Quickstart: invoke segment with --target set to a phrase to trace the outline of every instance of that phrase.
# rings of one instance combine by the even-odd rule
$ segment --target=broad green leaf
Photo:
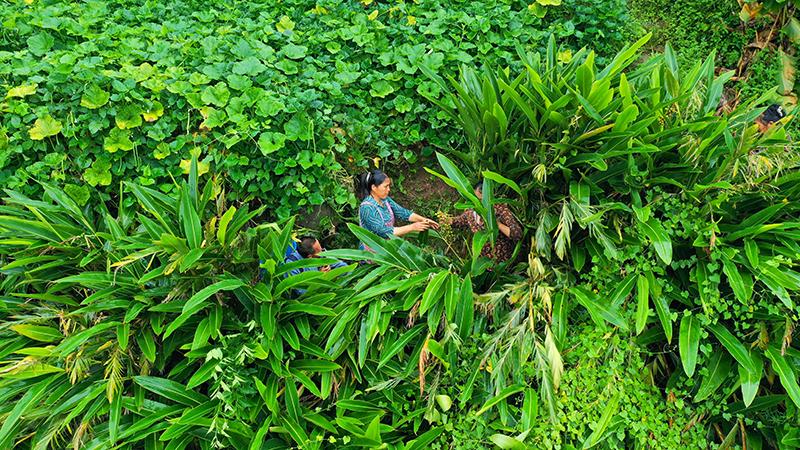
[[[394,92],[394,87],[388,82],[384,80],[379,80],[371,83],[371,88],[369,92],[372,97],[377,97],[384,98],[388,95]]]
[[[80,206],[85,206],[90,198],[90,192],[88,187],[84,185],[79,186],[71,184],[65,184],[64,187],[64,191],[71,198]]]
[[[138,127],[142,125],[142,109],[137,105],[127,105],[119,110],[115,118],[115,122],[118,128],[124,130]]]
[[[312,135],[312,124],[306,113],[295,113],[289,121],[284,123],[284,128],[286,139],[292,141],[296,140],[307,141],[311,139]]]
[[[147,122],[155,122],[158,118],[162,117],[164,113],[164,109],[162,104],[157,101],[153,101],[150,107],[143,110],[142,115],[143,119]]]
[[[54,136],[61,132],[63,127],[62,123],[56,120],[47,113],[43,117],[37,118],[33,127],[29,131],[30,138],[33,140],[42,140],[46,137]]]
[[[279,132],[265,132],[260,135],[258,142],[258,146],[263,156],[266,156],[283,148],[286,140],[286,135]]]
[[[696,316],[690,313],[684,315],[681,320],[680,326],[679,343],[679,350],[683,367],[686,374],[690,378],[694,375],[699,347],[700,335],[701,328],[699,320]]]
[[[288,44],[283,46],[282,50],[285,56],[292,59],[303,59],[306,55],[308,51],[308,47],[304,46],[301,46],[293,44]]]
[[[110,94],[95,84],[92,84],[85,88],[81,100],[81,105],[90,109],[97,109],[105,105],[110,100]]]
[[[226,83],[220,82],[215,85],[206,87],[202,94],[201,99],[206,105],[214,105],[221,108],[226,105],[230,96],[230,92]]]
[[[112,128],[108,136],[104,138],[104,149],[110,153],[114,153],[119,150],[131,151],[134,147],[134,143],[130,140],[131,133],[128,129]]]
[[[40,57],[44,55],[51,49],[55,42],[54,38],[46,32],[41,32],[28,38],[26,42],[31,53],[35,55]]]

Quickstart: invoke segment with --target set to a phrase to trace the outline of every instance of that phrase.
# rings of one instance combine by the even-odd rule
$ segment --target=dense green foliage
[[[637,25],[654,34],[651,45],[662,48],[668,42],[675,48],[678,61],[683,64],[692,64],[703,59],[714,50],[718,56],[718,66],[730,69],[736,68],[744,46],[749,43],[755,33],[755,28],[751,27],[743,33],[738,28],[742,21],[738,14],[741,7],[736,0],[678,0],[674,1],[662,0],[630,0],[631,16]]]
[[[761,443],[774,448],[794,442],[800,391],[794,369],[800,354],[791,341],[797,316],[797,232],[798,152],[785,144],[785,130],[777,126],[762,136],[752,120],[764,109],[752,108],[774,93],[749,101],[728,115],[713,115],[729,73],[715,78],[713,54],[687,71],[681,70],[671,49],[630,71],[622,73],[646,38],[601,69],[595,68],[593,55],[576,55],[572,63],[559,63],[553,41],[545,55],[522,55],[527,68],[519,73],[488,70],[479,75],[469,69],[447,82],[430,73],[450,94],[455,110],[439,103],[466,131],[470,151],[455,153],[465,164],[486,178],[505,185],[532,237],[529,282],[539,287],[531,295],[552,306],[554,337],[561,352],[565,350],[567,315],[584,310],[602,331],[607,320],[635,338],[644,355],[652,348],[647,375],[684,414],[695,415],[692,425],[706,418],[729,445],[747,436],[748,448]],[[443,165],[453,183],[489,224],[494,223],[485,195],[482,206],[472,195],[466,178]],[[596,427],[614,429],[610,416],[628,416],[619,400],[606,393],[606,410]],[[622,434],[618,445],[611,438],[602,445],[634,447],[635,433]],[[764,415],[773,416],[785,407],[786,415],[782,421],[764,420]],[[561,436],[585,436],[580,427]],[[517,305],[520,297],[510,296],[508,300]],[[594,428],[594,439],[603,434]]]
[[[38,187],[32,180],[59,180],[80,204],[97,197],[116,201],[120,183],[129,181],[174,195],[174,179],[185,173],[191,153],[199,156],[202,171],[209,169],[226,177],[232,200],[261,202],[272,205],[269,212],[283,218],[307,205],[327,203],[337,209],[353,199],[342,182],[374,156],[413,160],[417,156],[406,147],[421,141],[445,147],[457,142],[457,131],[419,95],[438,95],[439,87],[419,75],[419,64],[451,75],[460,63],[501,62],[512,59],[515,42],[535,51],[550,34],[563,37],[575,49],[602,38],[604,52],[614,53],[622,44],[626,10],[623,1],[566,1],[560,6],[540,6],[535,11],[518,2],[490,0],[447,6],[431,1],[392,4],[333,0],[317,3],[306,0],[231,2],[176,1],[168,2],[5,2],[0,7],[4,27],[0,37],[0,82],[4,96],[0,134],[0,184],[32,195]]]

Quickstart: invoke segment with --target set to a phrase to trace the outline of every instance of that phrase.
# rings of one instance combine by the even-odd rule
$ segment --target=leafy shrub
[[[593,54],[577,53],[571,61],[561,62],[552,39],[545,55],[522,55],[527,69],[517,72],[489,66],[481,75],[465,67],[458,78],[446,81],[429,72],[451,99],[449,104],[431,99],[464,128],[469,151],[453,153],[472,173],[489,179],[482,203],[470,193],[468,179],[451,164],[442,164],[453,185],[487,223],[487,234],[497,232],[489,202],[510,201],[532,236],[528,272],[538,287],[530,296],[543,301],[558,350],[565,351],[567,317],[579,322],[590,318],[604,332],[608,322],[635,337],[640,346],[652,345],[655,352],[644,360],[652,380],[673,402],[693,408],[722,441],[748,440],[747,446],[792,442],[796,435],[777,420],[774,427],[758,428],[760,412],[783,404],[790,416],[800,403],[800,388],[792,368],[800,357],[792,338],[797,317],[795,230],[797,226],[797,173],[800,157],[787,143],[785,129],[779,126],[762,135],[752,121],[764,109],[753,107],[773,95],[770,91],[724,116],[713,115],[730,72],[715,78],[713,54],[687,71],[679,69],[675,53],[668,44],[665,53],[623,73],[647,38],[642,39],[601,68],[595,66]],[[493,185],[512,199],[494,199]],[[780,375],[782,387],[775,391],[773,374]],[[612,437],[602,444],[614,448]]]
[[[742,52],[742,47],[751,42],[736,29],[740,26],[739,11],[741,7],[736,1],[694,0],[631,0],[629,4],[632,12],[631,17],[648,32],[654,33],[652,45],[660,49],[669,41],[675,50],[679,64],[685,68],[703,59],[714,50],[718,56],[720,66],[734,69]]]

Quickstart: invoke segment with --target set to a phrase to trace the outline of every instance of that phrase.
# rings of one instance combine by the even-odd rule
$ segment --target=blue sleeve
[[[331,265],[331,269],[335,269],[339,268],[346,267],[349,265],[341,261],[340,261]]]
[[[285,259],[285,263],[290,263],[302,260],[303,258],[295,251],[288,255]],[[297,268],[289,271],[285,276],[286,277],[297,275],[306,271],[313,270],[319,270],[316,268]]]
[[[393,211],[396,218],[401,220],[408,221],[410,217],[414,212],[406,209],[399,205],[395,202],[388,196],[386,200],[389,206]]]
[[[376,206],[368,204],[362,204],[359,210],[359,215],[361,222],[363,228],[383,238],[386,238],[394,232],[393,227],[386,226]]]

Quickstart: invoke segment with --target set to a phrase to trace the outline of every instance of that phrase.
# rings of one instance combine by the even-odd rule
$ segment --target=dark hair
[[[389,178],[385,173],[380,170],[374,170],[374,171],[359,175],[356,177],[354,186],[356,195],[362,201],[366,198],[371,195],[371,186],[379,186]]]
[[[480,180],[474,184],[473,188],[479,192],[483,193],[483,180]]]
[[[314,253],[314,245],[318,240],[312,236],[302,236],[297,248],[297,252],[304,258],[306,258],[310,255]]]
[[[759,116],[759,120],[768,125],[771,122],[776,122],[785,117],[786,114],[782,106],[778,104],[772,104]]]

